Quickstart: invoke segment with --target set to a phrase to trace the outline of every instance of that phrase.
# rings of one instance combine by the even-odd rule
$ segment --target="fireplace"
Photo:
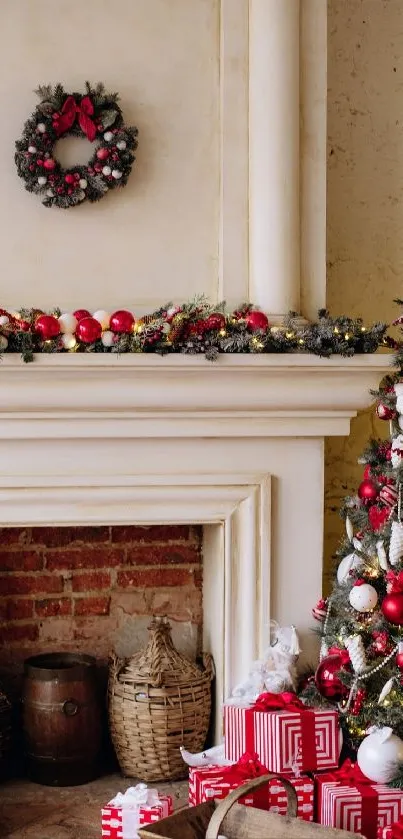
[[[321,592],[323,524],[323,436],[348,434],[351,416],[370,402],[369,391],[389,367],[385,355],[324,360],[307,356],[223,357],[216,363],[189,357],[42,356],[27,366],[14,356],[5,357],[1,363],[2,403],[0,410],[0,527],[23,528],[94,527],[122,534],[124,526],[175,525],[183,535],[187,527],[201,527],[203,563],[203,635],[200,646],[214,655],[217,674],[216,705],[246,675],[249,664],[267,644],[269,619],[298,626],[304,656],[310,658],[316,644],[311,629],[311,606]],[[127,590],[127,597],[138,597],[142,587],[141,575]],[[101,599],[110,597],[105,589],[94,596],[94,609],[102,607]],[[7,615],[1,625],[6,640]],[[53,567],[55,581],[61,569]]]

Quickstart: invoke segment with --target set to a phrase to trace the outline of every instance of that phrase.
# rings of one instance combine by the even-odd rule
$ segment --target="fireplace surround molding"
[[[309,657],[315,643],[311,631],[311,607],[320,594],[322,569],[324,436],[348,434],[351,417],[371,403],[369,393],[389,367],[387,355],[324,359],[303,355],[221,357],[214,363],[195,357],[41,355],[29,366],[14,356],[5,356],[1,362],[0,455],[0,526],[203,523],[203,577],[204,647],[214,655],[217,671],[217,704],[248,671],[250,663],[266,646],[270,618],[299,627],[304,654]]]

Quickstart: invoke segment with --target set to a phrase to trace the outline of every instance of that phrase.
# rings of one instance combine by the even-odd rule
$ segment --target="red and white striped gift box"
[[[320,824],[362,834],[369,839],[376,839],[379,828],[383,829],[397,821],[403,816],[403,791],[379,784],[372,783],[365,779],[365,785],[335,780],[339,772],[316,775],[316,819]],[[382,839],[386,839],[386,835],[382,833]]]
[[[272,772],[283,774],[294,774],[297,770],[301,772],[306,771],[329,770],[338,766],[342,740],[339,728],[339,717],[337,711],[330,710],[310,709],[301,713],[285,711],[257,711],[253,709],[231,705],[224,705],[225,757],[235,763],[244,752],[256,752],[261,762]],[[308,732],[304,732],[304,723],[307,719],[306,714],[310,715]]]
[[[138,835],[136,830],[130,836],[124,832],[123,817],[122,807],[110,806],[108,805],[101,810],[102,836],[106,839],[137,839]],[[154,823],[168,816],[173,812],[172,797],[167,795],[159,795],[158,802],[152,806],[144,804],[139,807],[138,816],[138,827]]]
[[[234,789],[245,783],[245,778],[241,779],[232,778],[230,773],[223,774],[223,767],[210,766],[189,769],[189,805],[193,806],[207,801],[213,798],[219,800],[224,798]],[[273,778],[266,786],[254,793],[249,794],[240,799],[241,804],[285,815],[287,810],[287,799],[286,792],[280,781]],[[307,776],[298,777],[288,777],[296,792],[298,802],[297,817],[307,821],[313,821],[314,807],[314,782]]]
[[[403,817],[398,821],[393,824],[378,828],[377,839],[403,839]]]

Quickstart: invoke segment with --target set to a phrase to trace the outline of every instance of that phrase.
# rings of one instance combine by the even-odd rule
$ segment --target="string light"
[[[221,337],[225,337],[227,334],[226,330],[225,329],[221,329],[219,332],[219,334]]]
[[[364,326],[361,327],[361,332],[366,332],[366,327]]]
[[[334,334],[339,334],[339,330],[338,327],[335,327],[333,331],[334,331]]]
[[[347,342],[351,337],[352,336],[348,333],[345,333],[344,337]]]
[[[292,332],[286,332],[286,338],[290,339],[294,337],[294,333]]]
[[[305,340],[301,338],[301,340],[300,338],[298,342],[301,346],[302,345],[306,342],[303,341]]]

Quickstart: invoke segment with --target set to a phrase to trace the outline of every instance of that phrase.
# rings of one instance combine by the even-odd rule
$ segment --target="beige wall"
[[[394,297],[403,296],[403,7],[401,0],[329,0],[328,43],[329,50],[328,73],[328,305],[333,312],[361,315],[368,320],[384,319],[390,321],[397,311],[392,302]],[[330,440],[327,445],[326,516],[325,524],[327,568],[343,527],[337,512],[342,497],[356,488],[363,470],[355,462],[370,435],[388,435],[387,425],[374,422],[372,411],[353,421],[350,438]]]
[[[0,5],[0,110],[3,116],[0,137],[0,228],[1,232],[0,281],[2,305],[87,306],[160,305],[167,297],[185,299],[201,292],[211,295],[216,291],[218,250],[219,156],[218,117],[219,95],[218,49],[219,29],[219,0],[34,0],[3,0]],[[33,89],[41,83],[62,81],[67,90],[81,90],[87,78],[120,93],[126,122],[139,126],[138,160],[127,187],[106,197],[97,205],[86,204],[66,211],[45,209],[37,197],[26,193],[13,165],[14,142],[37,102]]]

